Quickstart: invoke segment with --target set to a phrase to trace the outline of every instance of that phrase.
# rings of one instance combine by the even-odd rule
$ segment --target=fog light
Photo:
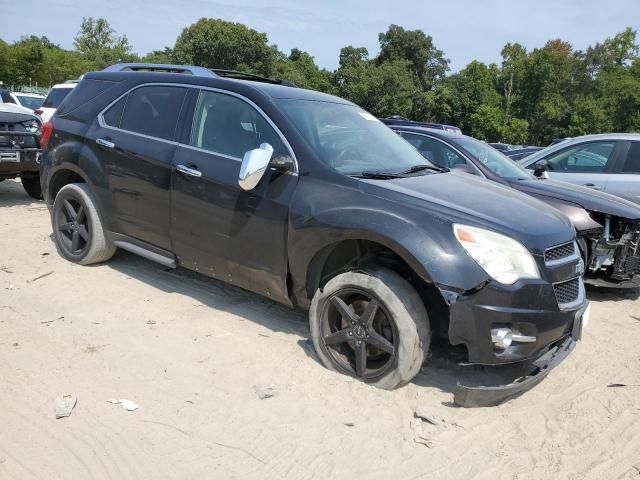
[[[508,328],[503,327],[491,330],[492,341],[495,348],[504,350],[510,346],[513,342],[522,343],[535,343],[537,339],[533,336],[523,335]]]
[[[502,349],[508,348],[511,344],[513,340],[512,331],[507,328],[500,328],[491,330],[492,340],[494,347]]]

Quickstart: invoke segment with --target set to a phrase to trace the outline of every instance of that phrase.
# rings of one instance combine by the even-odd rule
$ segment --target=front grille
[[[568,304],[574,302],[578,300],[580,289],[580,277],[567,281],[555,284],[554,285],[554,290],[557,301],[559,305]]]
[[[570,242],[565,244],[550,248],[545,251],[545,262],[549,262],[557,260],[574,255],[575,253],[575,242]]]

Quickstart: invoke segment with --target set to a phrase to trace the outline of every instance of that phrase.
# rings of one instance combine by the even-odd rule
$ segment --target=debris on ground
[[[344,422],[343,424],[348,427],[354,427],[355,425],[355,423],[353,422]]]
[[[13,284],[11,284],[7,287],[4,288],[7,290],[14,290],[15,288]]]
[[[428,434],[424,431],[423,426],[423,421],[419,418],[414,418],[411,423],[411,428],[414,436],[413,440],[414,442],[425,446],[428,448],[432,448],[433,444],[432,440]]]
[[[140,406],[131,400],[125,399],[109,399],[106,401],[113,404],[117,404],[121,406],[125,409],[129,411],[133,411],[138,409],[139,407]]]
[[[48,271],[41,272],[37,274],[28,280],[27,281],[28,283],[32,283],[43,278],[48,276],[54,273],[54,270],[46,270]]]
[[[441,424],[441,421],[437,419],[426,411],[418,409],[414,411],[414,417],[422,420],[432,425],[437,426]]]
[[[70,416],[72,411],[75,406],[77,402],[77,397],[73,394],[63,394],[56,397],[54,401],[54,407],[56,419],[58,419]]]
[[[42,321],[39,323],[44,324],[49,324],[54,322],[58,320],[61,320],[65,318],[64,316],[61,316],[55,319]]]
[[[609,388],[624,387],[640,387],[640,384],[632,384],[616,383],[612,383],[606,386]]]
[[[273,383],[268,385],[254,385],[254,390],[259,398],[261,400],[273,397],[277,394],[276,387]]]

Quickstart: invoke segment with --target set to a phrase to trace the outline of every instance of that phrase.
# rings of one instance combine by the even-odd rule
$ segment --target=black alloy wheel
[[[76,198],[70,197],[63,200],[61,207],[55,213],[55,226],[61,246],[67,254],[73,257],[79,257],[83,255],[89,246],[91,233],[90,222],[84,205]]]
[[[397,327],[382,303],[370,293],[356,288],[349,288],[334,293],[326,302],[321,329],[322,340],[329,356],[342,371],[366,381],[374,381],[385,375],[395,365],[397,348],[395,344],[398,337]]]

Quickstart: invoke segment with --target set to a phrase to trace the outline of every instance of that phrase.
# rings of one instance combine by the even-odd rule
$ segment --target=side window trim
[[[468,156],[463,153],[457,148],[438,138],[425,133],[420,133],[411,131],[397,130],[403,134],[415,135],[428,138],[436,141],[442,144],[446,147],[454,151],[470,165],[482,178],[486,178],[486,175],[476,166],[474,162],[469,159]]]
[[[179,145],[183,147],[236,160],[243,160],[236,157],[216,153],[187,144],[182,141],[174,141],[130,131],[107,125],[104,121],[103,116],[105,112],[126,95],[139,88],[151,86],[164,86],[181,87],[201,91],[205,90],[233,96],[243,101],[248,104],[263,117],[266,122],[271,126],[282,141],[289,153],[293,161],[294,167],[294,171],[288,173],[298,176],[299,168],[297,158],[289,142],[282,132],[261,108],[252,101],[240,94],[231,91],[213,87],[207,87],[188,84],[155,82],[136,85],[119,96],[101,110],[97,117],[100,127],[130,134],[167,143],[173,145]],[[196,108],[191,111],[192,117],[190,122],[191,126],[195,120]]]

